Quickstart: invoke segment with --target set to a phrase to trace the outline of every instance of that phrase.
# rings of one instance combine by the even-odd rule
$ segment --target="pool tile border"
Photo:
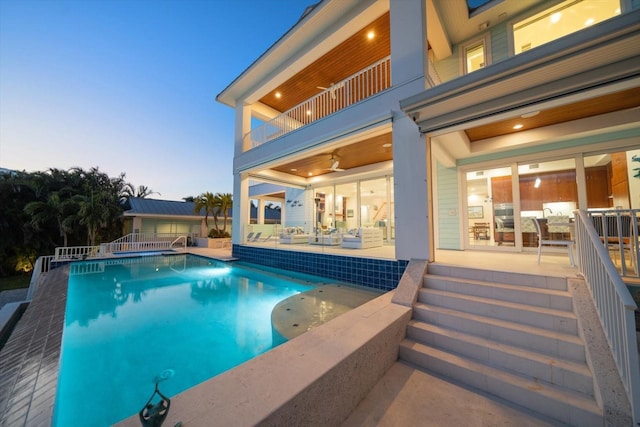
[[[232,252],[233,256],[243,261],[261,265],[320,276],[384,291],[389,291],[396,288],[409,262],[404,260],[396,260],[352,257],[334,254],[325,254],[309,252],[300,252],[242,245],[233,245]]]

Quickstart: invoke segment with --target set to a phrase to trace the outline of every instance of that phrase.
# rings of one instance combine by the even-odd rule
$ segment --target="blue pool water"
[[[252,358],[279,344],[281,339],[272,336],[271,311],[278,302],[288,297],[326,283],[327,279],[287,272],[286,276],[253,268],[249,265],[229,264],[191,255],[144,256],[110,261],[76,263],[71,266],[54,421],[55,426],[107,426],[139,412],[154,391],[154,378],[168,378],[160,383],[160,389],[166,396],[172,396]]]

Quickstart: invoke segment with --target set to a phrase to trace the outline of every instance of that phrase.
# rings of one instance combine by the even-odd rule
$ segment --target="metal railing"
[[[634,421],[634,425],[640,421],[640,367],[638,357],[638,344],[636,335],[635,312],[637,307],[608,253],[607,240],[603,241],[594,224],[593,213],[579,210],[576,216],[576,241],[578,245],[578,253],[579,263],[587,285],[592,297],[628,397],[631,404]],[[621,218],[616,212],[614,218]]]
[[[591,210],[586,212],[594,226],[600,240],[606,248],[615,265],[620,272],[623,278],[632,277],[636,278],[640,276],[640,244],[639,235],[640,209],[604,209],[600,210]]]
[[[274,118],[262,125],[253,129],[244,136],[245,140],[250,138],[251,148],[256,147],[264,143],[282,136],[292,131],[325,117],[383,91],[391,87],[391,74],[390,57],[388,56],[345,79],[332,85],[322,92]]]

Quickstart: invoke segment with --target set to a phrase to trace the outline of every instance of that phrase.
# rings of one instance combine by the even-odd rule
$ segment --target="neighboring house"
[[[241,250],[250,220],[248,206],[254,186],[269,184],[284,187],[283,192],[265,194],[282,202],[283,226],[302,226],[309,233],[318,225],[343,229],[383,226],[385,240],[394,244],[396,260],[434,259],[436,248],[472,251],[489,247],[496,252],[536,250],[532,217],[571,216],[572,210],[609,207],[640,208],[640,180],[637,175],[640,151],[640,0],[535,1],[488,1],[472,10],[464,0],[325,0],[308,9],[296,24],[217,96],[218,101],[236,109],[234,180],[234,252]]]
[[[194,203],[131,197],[128,201],[127,209],[123,212],[124,220],[124,235],[131,233],[165,233],[207,235],[208,231],[204,222],[204,209],[198,213],[194,213]],[[213,219],[209,217],[209,228],[213,228]]]
[[[131,233],[164,233],[206,236],[211,229],[215,227],[213,218],[209,215],[208,222],[209,228],[206,227],[204,209],[201,209],[199,213],[194,213],[195,208],[193,202],[184,202],[131,197],[123,214],[124,220],[124,235]],[[275,209],[265,209],[263,219],[265,223],[270,224],[280,223],[280,211]],[[257,206],[251,205],[251,214],[252,222],[256,223],[258,219]],[[229,209],[226,229],[230,232],[232,228],[232,209]],[[222,215],[218,215],[218,227],[222,229],[224,219]]]

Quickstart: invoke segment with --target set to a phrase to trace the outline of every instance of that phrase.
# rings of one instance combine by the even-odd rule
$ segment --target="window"
[[[484,40],[481,41],[468,46],[464,48],[465,64],[465,74],[475,71],[484,67],[486,63]]]
[[[619,0],[568,0],[514,24],[513,29],[514,53],[518,54],[568,35],[590,26],[619,15],[621,11]]]

